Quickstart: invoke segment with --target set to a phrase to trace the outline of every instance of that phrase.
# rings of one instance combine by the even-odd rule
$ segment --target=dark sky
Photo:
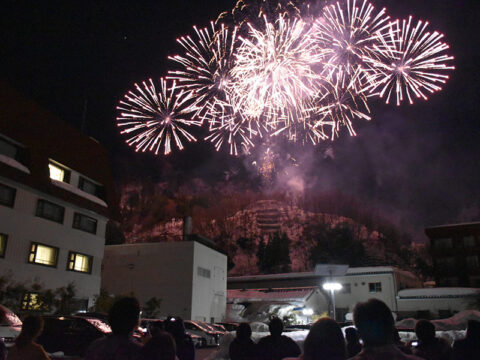
[[[221,12],[232,8],[234,0],[198,1],[193,0],[157,1],[6,1],[2,4],[0,38],[0,77],[77,128],[81,128],[85,99],[88,107],[82,130],[104,144],[111,155],[116,177],[153,175],[161,180],[166,161],[179,173],[186,169],[197,175],[201,174],[215,178],[234,164],[240,166],[250,159],[231,159],[228,155],[214,153],[203,143],[166,159],[156,159],[151,155],[134,156],[123,142],[115,127],[115,105],[134,82],[165,75],[168,68],[167,56],[179,52],[174,38],[190,33],[192,25],[205,26]],[[346,134],[338,141],[296,154],[301,165],[295,169],[307,188],[323,191],[338,190],[356,197],[394,218],[399,224],[419,230],[422,226],[461,221],[479,220],[480,171],[479,166],[480,144],[479,109],[479,33],[480,1],[474,0],[373,0],[377,8],[386,7],[393,18],[404,18],[411,14],[430,21],[432,28],[444,33],[455,58],[456,70],[442,92],[433,95],[428,102],[419,101],[413,106],[386,106],[377,101],[372,108],[373,121],[357,123],[358,136],[352,139]],[[327,148],[332,156],[324,156]]]

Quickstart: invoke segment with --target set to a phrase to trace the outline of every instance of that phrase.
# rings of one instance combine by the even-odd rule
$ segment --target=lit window
[[[6,206],[11,207],[13,208],[15,201],[16,193],[16,189],[10,187],[2,184],[0,184],[0,204]]]
[[[32,292],[28,292],[23,295],[22,302],[22,307],[21,305],[22,310],[39,311],[48,311],[48,306],[42,301],[40,296],[38,293]]]
[[[73,227],[73,228],[85,231],[94,234],[96,234],[97,226],[97,220],[95,219],[82,214],[76,213],[74,214]]]
[[[31,246],[29,258],[29,263],[35,264],[39,264],[47,266],[55,267],[57,263],[58,248],[48,246],[36,243],[32,243]]]
[[[382,290],[381,282],[376,282],[374,283],[369,283],[369,292],[372,293],[381,292]]]
[[[37,205],[36,216],[40,217],[60,223],[63,223],[64,215],[65,208],[59,205],[50,202],[45,200],[39,199]]]
[[[103,186],[100,185],[94,182],[83,177],[80,177],[79,182],[79,188],[83,191],[90,194],[100,198],[103,198],[103,193],[102,195],[103,190]]]
[[[54,180],[69,183],[70,177],[70,171],[58,165],[51,162],[50,162],[48,166],[49,166],[49,170],[50,178]]]
[[[197,267],[197,273],[198,275],[206,278],[210,278],[211,277],[211,273],[209,269],[206,269],[201,267]]]
[[[0,258],[4,258],[5,256],[7,243],[8,237],[8,235],[0,233]]]
[[[69,254],[69,258],[67,268],[68,270],[73,271],[88,273],[91,273],[92,267],[93,258],[94,257],[74,252],[70,252]]]

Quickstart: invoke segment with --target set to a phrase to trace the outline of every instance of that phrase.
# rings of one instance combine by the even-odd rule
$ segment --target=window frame
[[[97,233],[98,224],[98,220],[94,218],[83,214],[78,212],[74,212],[74,215],[72,224],[72,228],[82,231],[92,234],[96,235]],[[79,224],[82,222],[80,220],[82,217],[85,218],[92,220],[95,222],[95,227],[94,231],[90,231],[81,227]],[[77,225],[77,218],[79,219]]]
[[[379,282],[369,282],[369,293],[378,293],[382,292],[382,283],[381,281]],[[373,291],[372,288],[372,284],[373,286]]]
[[[49,159],[48,164],[49,167],[51,165],[60,169],[64,172],[62,180],[53,179],[50,175],[50,167],[49,170],[49,178],[50,180],[59,181],[65,183],[70,184],[71,176],[71,170],[55,161],[51,159]]]
[[[83,253],[82,253],[75,251],[69,251],[68,255],[67,260],[66,270],[68,271],[85,274],[91,274],[93,269],[93,262],[94,256]],[[76,270],[73,268],[74,267],[76,255],[86,256],[89,260],[89,269],[88,271],[84,271]],[[72,261],[71,259],[71,255],[75,255],[75,256]],[[72,268],[73,269],[69,269],[71,264],[73,264]]]
[[[59,255],[59,248],[57,247],[42,243],[38,242],[31,242],[30,245],[29,254],[28,252],[27,262],[28,264],[37,265],[43,266],[51,268],[57,268]],[[46,264],[35,262],[37,247],[39,245],[50,248],[55,249],[55,264],[53,265]],[[33,253],[34,255],[34,259],[30,262],[30,258]],[[36,246],[34,251],[32,251],[33,246]]]
[[[78,184],[78,188],[82,191],[86,193],[94,196],[98,198],[103,199],[104,198],[103,193],[103,189],[104,189],[103,185],[80,174]],[[87,191],[83,188],[85,183],[89,183],[93,185],[95,188],[95,190],[93,194],[91,192]]]
[[[2,233],[0,233],[0,258],[5,258],[8,242],[8,234]]]
[[[200,276],[206,278],[211,279],[211,270],[206,268],[200,267],[202,266],[197,266],[197,276]],[[208,276],[206,276],[207,274],[208,272]]]
[[[65,216],[65,207],[49,201],[44,199],[39,198],[37,201],[37,205],[36,209],[35,216],[38,217],[51,221],[58,223],[63,225]],[[42,213],[43,211],[44,204],[48,204],[62,209],[62,212],[61,221],[57,221],[57,220],[47,216],[45,216],[41,214],[39,208],[40,204],[42,204]]]
[[[4,155],[5,156],[21,163],[22,156],[22,152],[24,148],[24,146],[17,142],[1,134],[0,135],[0,142],[3,142],[15,149],[15,153],[14,157],[12,157],[0,152],[0,154]]]
[[[12,196],[12,200],[9,202],[4,202],[0,201],[0,205],[5,206],[10,208],[14,208],[16,199],[16,195],[17,189],[13,187],[3,184],[5,183],[0,183],[0,188],[4,188],[11,191],[13,195]]]

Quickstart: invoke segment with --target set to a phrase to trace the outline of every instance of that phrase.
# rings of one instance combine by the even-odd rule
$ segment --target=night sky
[[[6,0],[2,5],[0,38],[1,50],[0,77],[66,121],[103,143],[111,155],[115,176],[119,181],[148,176],[161,180],[166,170],[215,180],[231,168],[242,167],[251,159],[233,159],[225,153],[215,153],[208,144],[193,144],[180,154],[174,154],[165,159],[146,154],[137,155],[124,144],[115,127],[115,105],[134,82],[165,75],[169,67],[167,57],[181,51],[174,39],[191,32],[192,25],[205,26],[221,12],[232,8],[235,1],[45,1],[39,2]],[[464,221],[480,220],[480,186],[479,65],[479,32],[480,1],[473,0],[373,0],[376,8],[386,7],[392,18],[405,18],[411,14],[418,18],[430,20],[431,28],[444,33],[457,67],[443,91],[432,96],[428,102],[419,101],[413,106],[386,106],[377,100],[372,107],[372,122],[356,122],[357,137],[351,139],[345,131],[340,140],[311,149],[296,150],[297,165],[294,176],[303,182],[306,191],[338,191],[355,197],[388,216],[397,223],[413,231],[416,238],[421,240],[423,226]],[[280,177],[277,185],[279,189],[290,184]]]

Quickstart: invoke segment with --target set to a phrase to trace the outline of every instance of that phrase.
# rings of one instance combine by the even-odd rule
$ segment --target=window
[[[435,249],[441,250],[448,249],[452,248],[452,239],[450,238],[437,238],[439,239],[435,239],[434,244]]]
[[[21,309],[23,310],[38,311],[47,311],[49,310],[47,305],[43,302],[39,294],[34,292],[28,292],[23,295],[22,300]]]
[[[88,255],[83,254],[74,252],[69,252],[68,264],[67,265],[67,270],[72,271],[87,273],[91,273],[93,260],[93,257]]]
[[[209,278],[211,277],[211,273],[209,269],[206,269],[201,267],[197,267],[197,275],[207,278]]]
[[[0,184],[0,204],[6,206],[13,208],[14,206],[16,194],[16,189],[10,187],[3,184]]]
[[[464,247],[468,248],[470,247],[474,247],[476,245],[475,238],[474,236],[465,236],[464,238],[463,236],[463,241]]]
[[[28,262],[34,264],[38,264],[47,266],[56,267],[57,261],[58,248],[45,245],[37,243],[32,243],[31,246]]]
[[[467,268],[470,270],[476,270],[479,268],[479,264],[478,257],[475,255],[471,256],[467,256],[466,259]]]
[[[0,233],[0,258],[4,258],[5,256],[7,243],[8,237],[8,235]]]
[[[436,264],[439,271],[444,272],[451,272],[455,270],[455,258],[453,257],[446,257],[442,258],[439,258],[436,260]]]
[[[45,200],[39,199],[37,205],[36,216],[40,217],[60,223],[63,223],[64,215],[65,208],[59,205],[50,202]]]
[[[70,179],[70,171],[58,164],[51,161],[50,161],[48,167],[49,165],[49,170],[50,178],[53,180],[69,183]]]
[[[96,234],[97,226],[97,220],[95,219],[79,213],[75,213],[74,216],[73,224],[73,228],[85,231],[94,234]]]
[[[340,292],[346,294],[350,294],[351,292],[351,284],[349,283],[345,284],[342,284],[342,288]]]
[[[20,147],[15,144],[12,142],[2,137],[0,137],[0,154],[16,160],[19,160],[20,154]]]
[[[103,186],[94,182],[83,177],[80,177],[79,182],[79,188],[83,191],[90,194],[100,198],[103,198]]]
[[[369,292],[372,293],[381,292],[382,290],[381,282],[376,282],[374,283],[369,283]]]

